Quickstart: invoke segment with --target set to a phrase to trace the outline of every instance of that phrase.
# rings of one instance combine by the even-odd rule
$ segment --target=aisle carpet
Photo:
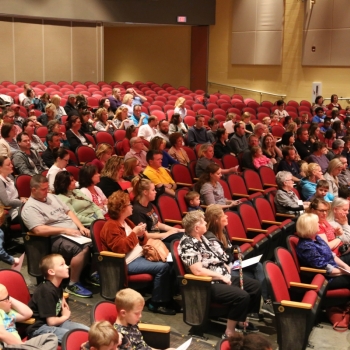
[[[69,306],[71,311],[71,319],[72,321],[84,324],[90,327],[90,313],[92,306],[81,302],[72,300],[70,298],[69,302]],[[202,340],[193,339],[191,344],[188,350],[213,350],[214,346]],[[171,347],[175,348],[179,346],[191,337],[187,336],[184,336],[175,332],[170,332],[170,339]]]

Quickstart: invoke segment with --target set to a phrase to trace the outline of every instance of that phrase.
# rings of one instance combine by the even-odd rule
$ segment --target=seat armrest
[[[171,328],[170,326],[156,325],[152,324],[140,323],[137,325],[141,332],[144,331],[162,333],[169,333]]]
[[[259,229],[251,228],[247,228],[246,230],[251,232],[255,232],[266,233],[269,231],[267,230]]]
[[[178,182],[176,182],[176,185],[184,186],[191,187],[193,186],[193,184]]]
[[[236,241],[249,243],[253,243],[255,241],[252,239],[243,238],[237,237],[230,237],[231,241]]]
[[[270,224],[275,225],[280,225],[281,223],[282,222],[267,220],[262,220],[262,223]]]
[[[245,198],[249,198],[249,195],[247,194],[233,193],[232,192],[232,196]]]
[[[204,276],[196,276],[192,274],[185,274],[184,277],[186,279],[195,280],[197,281],[210,282],[212,281],[212,277]]]
[[[326,274],[328,272],[324,269],[318,269],[306,267],[300,267],[300,271],[307,272],[318,273],[322,274]]]
[[[182,224],[182,221],[178,220],[165,219],[164,221],[165,223],[169,223]]]
[[[101,250],[100,255],[105,256],[113,257],[118,258],[125,258],[125,254],[121,254],[108,251],[102,251]]]
[[[276,216],[286,217],[291,218],[295,218],[296,216],[291,214],[277,213],[276,212]]]
[[[249,191],[261,192],[265,192],[264,191],[263,189],[252,188],[248,188]]]
[[[308,309],[312,309],[312,305],[309,303],[297,302],[286,300],[282,300],[281,303],[282,306],[295,308]]]
[[[311,284],[302,283],[294,282],[290,282],[290,286],[293,287],[303,288],[308,289],[315,290],[319,287],[317,285]]]
[[[277,184],[273,184],[265,183],[262,185],[269,187],[278,187]]]
[[[31,325],[35,323],[35,318],[30,318],[28,319],[17,323]]]

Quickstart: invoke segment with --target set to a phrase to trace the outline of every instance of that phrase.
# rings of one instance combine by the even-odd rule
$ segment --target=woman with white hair
[[[51,103],[55,105],[56,109],[56,119],[57,119],[62,123],[61,119],[62,117],[63,116],[68,115],[62,106],[60,106],[61,98],[59,95],[55,95],[51,97]]]
[[[339,158],[334,158],[334,159],[330,161],[328,167],[327,171],[324,175],[324,179],[329,183],[329,191],[327,191],[335,196],[333,197],[338,197],[339,182],[338,175],[342,172],[343,168],[343,164]]]
[[[132,105],[134,96],[132,94],[128,93],[126,93],[123,98],[121,107],[126,107],[128,110],[128,115],[129,117],[133,115],[133,107]]]
[[[179,114],[181,117],[183,121],[187,114],[187,109],[185,107],[186,99],[184,97],[180,97],[176,100],[175,105],[174,113],[175,113]]]
[[[276,206],[276,211],[280,213],[291,214],[298,214],[302,211],[308,208],[310,202],[302,202],[297,196],[293,190],[294,183],[293,179],[293,175],[289,172],[285,171],[279,171],[276,176],[276,181],[278,186],[278,190],[275,197],[274,201]]]
[[[327,219],[329,223],[332,227],[336,228],[340,227],[344,233],[342,235],[337,237],[344,243],[350,243],[350,226],[348,222],[348,218],[347,216],[349,212],[349,200],[338,197],[332,202],[330,211]]]

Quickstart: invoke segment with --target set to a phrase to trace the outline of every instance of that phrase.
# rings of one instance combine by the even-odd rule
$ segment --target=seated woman
[[[274,202],[276,206],[276,211],[280,213],[289,214],[298,214],[302,211],[309,207],[309,202],[301,202],[293,190],[294,184],[293,177],[291,173],[286,171],[281,171],[276,174],[276,182],[278,186],[278,189],[275,197]]]
[[[94,220],[99,219],[105,219],[102,210],[93,202],[86,197],[80,190],[76,189],[76,182],[72,174],[66,171],[62,171],[57,174],[55,179],[54,186],[54,191],[56,196],[72,210],[82,224],[83,225],[89,227]]]
[[[302,167],[302,171],[304,171],[306,175],[306,177],[301,179],[300,183],[302,190],[302,195],[304,199],[308,200],[315,195],[316,191],[317,182],[321,179],[324,180],[324,177],[320,166],[316,163],[311,163],[307,165],[306,163]],[[327,200],[331,202],[334,198],[334,196],[329,193],[327,193]]]
[[[187,114],[187,110],[185,106],[186,102],[186,100],[184,97],[180,97],[176,100],[175,105],[174,112],[175,114],[179,114],[183,121]]]
[[[106,163],[106,164],[102,170],[100,182],[97,185],[102,191],[107,198],[113,193],[119,190],[124,190],[128,189],[130,193],[132,190],[131,183],[123,180],[122,176],[124,171],[124,162],[123,158],[113,155]]]
[[[43,152],[46,150],[46,146],[44,144],[38,136],[34,134],[35,129],[35,125],[32,120],[27,119],[23,122],[22,126],[22,130],[27,133],[30,139],[31,143],[31,149],[33,149],[39,153],[39,152]]]
[[[55,105],[56,109],[56,119],[59,120],[59,123],[62,124],[62,116],[66,116],[67,114],[65,111],[64,107],[60,105],[61,99],[62,98],[58,95],[55,95],[51,97],[51,103]]]
[[[7,123],[3,123],[1,126],[1,130],[0,132],[1,136],[0,141],[0,156],[6,157],[10,158],[14,153],[20,150],[20,149],[15,139],[16,133],[16,129],[14,124]]]
[[[323,96],[320,96],[320,95],[315,98],[315,102],[312,107],[312,109],[314,112],[316,108],[320,107],[324,108],[323,109],[325,113],[328,109],[327,106],[324,105],[324,100]]]
[[[53,121],[49,121],[47,126],[48,130],[48,133],[53,133],[55,132],[59,134],[60,140],[60,146],[63,147],[69,148],[69,142],[68,142],[66,134],[63,132],[61,132],[61,125],[58,120],[51,120]],[[46,145],[47,147],[47,144]]]
[[[349,204],[349,200],[345,199],[339,197],[335,198],[331,205],[330,211],[327,219],[330,225],[335,229],[339,227],[342,229],[344,235],[338,236],[343,243],[350,244],[350,226],[348,222]]]
[[[312,144],[312,148],[311,149],[312,153],[309,157],[309,161],[313,163],[317,163],[321,168],[322,173],[324,174],[327,170],[329,162],[329,161],[325,154],[329,153],[327,147],[325,143],[316,141]]]
[[[186,124],[183,123],[184,116],[183,118],[180,114],[174,112],[174,113],[171,118],[169,125],[169,134],[176,133],[180,133],[183,135],[185,135],[188,131],[187,126],[186,128]]]
[[[108,118],[113,118],[114,116],[114,114],[110,106],[110,100],[107,98],[101,98],[99,102],[99,108],[103,108],[103,109],[107,110],[108,116]]]
[[[125,160],[124,165],[124,171],[123,178],[127,181],[132,181],[133,178],[138,175],[142,172],[142,167],[140,162],[137,158],[133,157],[132,157]]]
[[[338,158],[334,158],[329,162],[328,166],[327,171],[324,175],[324,179],[329,183],[329,193],[333,195],[334,197],[338,197],[339,183],[338,175],[342,172],[344,166],[340,159]]]
[[[233,151],[228,140],[228,134],[225,128],[218,128],[216,132],[217,141],[216,142],[214,146],[214,156],[219,159],[221,159],[224,155],[229,154],[233,154]]]
[[[47,126],[47,123],[51,120],[57,119],[56,118],[56,112],[57,114],[56,106],[52,103],[48,103],[45,108],[45,113],[38,117],[38,121],[44,126]]]
[[[22,102],[22,104],[25,108],[29,109],[29,108],[34,102],[35,97],[35,93],[33,89],[29,88],[26,92],[26,96]]]
[[[123,156],[125,156],[130,150],[130,142],[131,138],[136,137],[137,135],[138,130],[137,129],[134,125],[130,125],[126,130],[126,134],[124,139],[121,142],[121,154],[118,155]]]
[[[294,147],[293,148],[296,153],[296,161],[299,161],[300,159],[300,157],[294,145],[295,141],[295,137],[293,133],[291,132],[285,132],[282,137],[281,141],[281,145],[280,146],[281,150],[286,146]]]
[[[267,157],[271,159],[275,159],[276,163],[277,162],[282,159],[282,151],[276,146],[276,142],[272,134],[268,134],[263,137],[262,144],[262,148],[263,154]]]
[[[96,151],[96,156],[97,158],[92,161],[91,164],[95,165],[97,168],[99,172],[101,172],[106,163],[111,157],[113,153],[113,149],[111,145],[107,143],[100,143],[97,148]]]
[[[326,276],[328,280],[327,288],[330,290],[342,288],[346,288],[350,289],[350,277],[348,273],[338,268],[341,267],[349,272],[350,268],[347,262],[343,261],[342,257],[336,257],[327,244],[318,234],[318,217],[314,214],[308,213],[300,216],[298,219],[296,226],[296,232],[299,237],[299,241],[296,248],[296,252],[300,263],[304,266],[320,269],[324,269],[327,271]]]
[[[96,186],[100,181],[100,175],[96,166],[92,165],[85,165],[80,169],[79,176],[79,180],[80,190],[85,196],[102,210],[103,215],[106,215],[108,210],[107,205],[108,200],[100,188]]]
[[[186,152],[183,148],[183,137],[181,133],[179,132],[175,132],[170,135],[169,140],[172,147],[169,149],[168,154],[170,156],[175,160],[181,164],[186,165],[187,167],[190,162],[190,160]]]
[[[175,315],[176,311],[167,306],[171,301],[171,266],[166,262],[153,262],[146,259],[142,256],[143,254],[142,246],[146,244],[148,239],[148,234],[146,230],[146,224],[140,224],[136,226],[128,217],[132,215],[133,209],[128,194],[121,191],[117,191],[110,196],[108,200],[108,211],[110,218],[104,225],[101,231],[100,236],[103,250],[111,251],[115,253],[126,254],[126,261],[127,271],[129,275],[146,273],[154,276],[153,288],[151,301],[148,305],[149,310],[155,312],[162,314]]]
[[[199,159],[197,161],[195,171],[197,177],[200,177],[205,171],[209,164],[213,164],[216,162],[213,160],[214,154],[214,149],[213,145],[209,144],[202,144],[199,149],[198,155]],[[238,166],[235,167],[227,169],[221,169],[222,175],[226,175],[237,172]]]
[[[108,120],[108,112],[106,108],[100,108],[95,112],[95,117],[97,121],[94,127],[98,131],[104,131],[110,133],[112,136],[115,130],[117,129],[111,120]],[[106,99],[106,100],[110,101],[107,99]]]
[[[46,176],[48,178],[49,182],[49,188],[52,193],[54,192],[54,185],[55,179],[57,174],[62,171],[66,171],[66,166],[68,165],[70,156],[69,157],[69,153],[64,147],[56,149],[53,150],[53,154],[55,161],[53,165],[50,168]]]
[[[147,234],[148,238],[161,239],[167,246],[170,250],[170,243],[176,239],[181,239],[183,230],[183,229],[176,228],[159,222],[158,217],[151,203],[155,200],[156,194],[155,185],[150,180],[136,176],[132,182],[135,199],[133,203],[133,213],[130,219],[136,225],[142,223],[146,223]]]
[[[128,115],[129,117],[133,115],[133,105],[132,107],[133,99],[133,95],[129,93],[126,93],[123,97],[122,103],[121,107],[126,107],[128,110]]]
[[[112,121],[114,125],[117,129],[126,129],[126,124],[127,126],[129,122],[130,124],[130,120],[128,118],[128,108],[124,107],[119,107],[116,111],[116,113]]]
[[[228,259],[225,264],[229,264],[234,261],[233,248],[226,231],[226,227],[228,224],[227,216],[219,205],[213,204],[206,209],[205,214],[205,220],[207,224],[207,231],[204,235],[216,249],[221,248],[227,255]],[[274,316],[274,311],[270,297],[268,293],[266,279],[263,270],[262,264],[260,262],[255,265],[244,268],[243,272],[244,276],[260,281],[262,292],[262,296],[264,300],[261,310],[263,312]],[[239,270],[231,270],[231,276],[239,277]]]
[[[173,158],[165,151],[166,145],[166,141],[161,137],[157,136],[152,139],[150,143],[149,150],[154,150],[161,151],[163,156],[162,161],[162,167],[166,168],[170,168],[172,164],[178,164],[178,161],[177,161]]]
[[[331,103],[327,106],[329,110],[334,110],[332,109],[337,108],[339,110],[341,110],[342,109],[340,104],[338,102],[338,96],[336,94],[332,94],[334,95],[331,95]]]
[[[224,191],[219,181],[222,175],[222,169],[215,163],[208,165],[208,166],[195,185],[195,190],[200,194],[203,204],[207,205],[214,204],[218,204],[224,209],[233,207],[238,205],[241,202],[230,199],[226,199],[224,196]]]
[[[81,112],[81,123],[82,123],[81,127],[81,131],[86,134],[93,136],[97,133],[97,131],[93,125],[94,123],[93,119],[91,118],[91,114],[90,110],[86,109]]]
[[[67,130],[66,134],[68,142],[69,142],[70,148],[74,153],[76,149],[76,148],[81,145],[85,145],[90,147],[93,148],[93,146],[85,136],[85,134],[80,130],[82,125],[81,120],[79,116],[73,115],[67,121],[66,126]]]
[[[314,123],[310,126],[309,131],[309,141],[313,143],[318,142],[320,142],[320,137],[321,131],[320,133],[320,128],[317,123]]]
[[[212,277],[213,283],[211,285],[211,301],[220,304],[224,304],[227,309],[227,323],[224,338],[234,335],[237,328],[237,323],[241,329],[249,313],[258,313],[260,308],[261,288],[259,282],[247,277],[243,277],[244,291],[240,287],[240,278],[231,276],[229,269],[226,263],[228,257],[223,249],[218,245],[214,246],[205,238],[206,228],[206,224],[203,213],[199,211],[194,211],[187,214],[183,219],[183,226],[185,229],[185,234],[180,241],[178,248],[178,253],[184,265],[187,272],[199,276],[205,276]],[[252,330],[252,324],[248,322],[247,329],[254,331],[258,331],[255,327]]]
[[[8,214],[12,224],[19,224],[18,211],[21,205],[27,201],[27,199],[22,197],[20,199],[16,188],[14,183],[14,179],[12,175],[13,171],[13,166],[10,158],[4,156],[0,156],[0,204],[6,207],[10,207]]]

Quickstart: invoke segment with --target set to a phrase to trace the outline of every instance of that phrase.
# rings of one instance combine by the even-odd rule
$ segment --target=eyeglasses
[[[323,214],[328,212],[328,209],[322,209],[324,210],[320,209],[314,209],[317,211],[321,213],[323,213]]]
[[[7,297],[3,299],[0,300],[0,302],[5,301],[9,301],[10,297],[10,295],[7,295]]]
[[[61,159],[67,162],[68,164],[69,160],[69,159]]]
[[[294,183],[294,180],[292,179],[287,179],[284,181],[293,181]]]

